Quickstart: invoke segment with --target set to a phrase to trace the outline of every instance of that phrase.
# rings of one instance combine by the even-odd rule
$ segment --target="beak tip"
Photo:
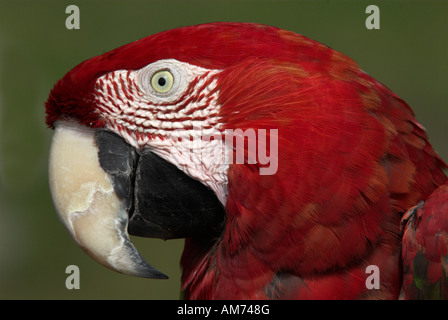
[[[129,274],[134,276],[151,279],[169,279],[169,277],[163,273],[151,266],[150,264],[146,263],[146,265],[140,268],[134,272],[130,273]]]
[[[146,276],[146,278],[155,279],[169,279],[169,277],[163,273],[160,272],[156,270],[155,269],[155,273],[153,270],[150,275]]]
[[[127,233],[120,232],[124,241],[121,246],[115,248],[109,255],[106,261],[106,266],[120,273],[138,277],[154,279],[167,279],[168,277],[163,273],[158,270],[146,261],[140,254],[131,242]]]
[[[153,267],[149,265],[149,266],[150,267],[146,268],[137,274],[138,277],[141,277],[151,279],[169,279],[169,277],[163,273],[159,271]]]

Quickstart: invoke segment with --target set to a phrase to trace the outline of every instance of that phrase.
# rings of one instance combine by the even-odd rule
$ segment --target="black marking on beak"
[[[116,195],[125,203],[129,218],[128,229],[129,234],[144,237],[168,239],[181,238],[206,238],[210,239],[218,237],[224,228],[225,210],[213,191],[200,182],[186,175],[174,165],[159,157],[148,148],[143,150],[139,153],[119,136],[107,131],[101,130],[96,133],[95,140],[99,150],[98,154],[101,167],[109,176],[112,180]]]
[[[193,237],[218,237],[222,231],[224,225],[225,209],[213,191],[198,181],[188,176],[172,164],[161,158],[146,148],[140,156],[136,174],[134,194],[134,211],[129,220],[129,232],[134,235],[167,239]]]

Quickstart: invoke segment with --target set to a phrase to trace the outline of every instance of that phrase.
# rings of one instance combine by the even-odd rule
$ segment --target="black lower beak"
[[[138,236],[164,239],[185,238],[214,238],[220,235],[224,227],[225,209],[212,190],[200,182],[189,177],[174,165],[161,158],[149,149],[144,149],[139,153],[116,134],[102,130],[95,133],[95,141],[98,148],[98,156],[101,167],[111,179],[115,193],[121,200],[125,207],[128,214],[128,230],[129,234]]]

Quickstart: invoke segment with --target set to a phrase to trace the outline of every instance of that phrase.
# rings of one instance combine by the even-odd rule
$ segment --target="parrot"
[[[162,31],[81,62],[55,83],[45,104],[47,126],[54,131],[49,152],[48,178],[50,191],[57,215],[73,239],[89,256],[102,265],[123,274],[154,279],[167,279],[166,275],[147,262],[130,240],[131,236],[165,239],[185,239],[183,252],[180,258],[182,298],[187,299],[287,299],[341,300],[370,299],[447,299],[448,293],[448,189],[445,163],[432,147],[426,132],[407,103],[360,68],[354,60],[325,45],[294,32],[263,24],[236,22],[214,22]]]

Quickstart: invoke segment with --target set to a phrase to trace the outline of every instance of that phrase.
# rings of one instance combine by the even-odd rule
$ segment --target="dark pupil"
[[[158,83],[160,86],[164,86],[166,83],[166,79],[162,77],[158,79]]]

